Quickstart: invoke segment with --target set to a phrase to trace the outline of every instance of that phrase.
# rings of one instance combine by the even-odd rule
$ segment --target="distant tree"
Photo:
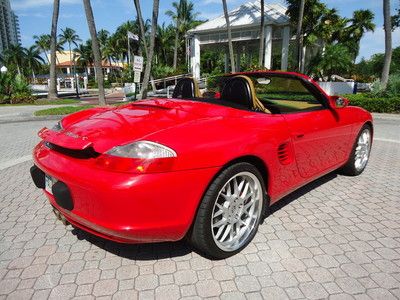
[[[364,34],[369,31],[374,31],[376,25],[373,23],[374,17],[374,13],[369,10],[357,10],[353,12],[353,17],[349,21],[351,22],[349,26],[345,28],[344,33],[342,40],[348,47],[353,56],[354,62],[359,53],[360,41]]]
[[[198,13],[194,13],[194,5],[191,1],[185,0],[181,0],[178,2],[173,2],[172,5],[175,10],[170,10],[166,11],[166,15],[171,17],[175,24],[176,31],[175,32],[175,40],[173,62],[173,68],[176,69],[178,61],[178,53],[180,46],[180,37],[186,33],[186,31],[192,28],[196,18],[198,15]]]
[[[94,58],[94,62],[97,80],[99,93],[99,105],[106,105],[105,97],[104,84],[104,79],[102,67],[102,59],[100,51],[100,48],[97,36],[97,32],[95,22],[91,5],[90,0],[83,0],[84,7],[87,21],[89,30],[91,36],[92,44],[92,50]]]
[[[76,47],[78,46],[78,42],[81,42],[82,41],[76,33],[76,31],[75,30],[68,27],[65,27],[67,28],[61,30],[61,34],[59,36],[60,43],[63,44],[67,43],[68,45],[69,53],[69,57],[71,65],[72,67],[72,57],[71,44],[75,45]]]
[[[157,26],[159,10],[159,0],[153,0],[152,22],[151,29],[150,40],[147,59],[145,69],[143,80],[141,93],[140,97],[143,99],[147,97],[147,88],[149,83],[153,57],[154,54],[155,38],[157,30]]]
[[[44,34],[39,36],[35,35],[33,37],[35,41],[35,47],[42,52],[43,52],[49,64],[50,64],[50,61],[48,56],[48,52],[50,49],[50,44],[51,36],[47,34]]]
[[[36,81],[35,71],[40,69],[41,65],[44,61],[42,57],[40,56],[40,52],[34,45],[28,48],[24,48],[24,62],[28,68],[28,71],[30,71],[32,75],[34,81]]]
[[[88,68],[94,63],[94,58],[92,48],[92,44],[91,40],[87,40],[85,44],[79,44],[78,47],[74,49],[74,51],[78,56],[76,63],[85,69],[86,77],[89,75],[87,69]]]
[[[400,27],[400,0],[398,1],[399,3],[399,8],[396,9],[396,14],[393,16],[392,17],[391,24],[392,22],[392,30],[393,32],[396,28]]]
[[[227,29],[228,41],[229,53],[231,68],[231,72],[234,73],[236,69],[234,55],[232,39],[230,23],[229,17],[226,0],[222,0],[223,7],[226,24]]]
[[[319,70],[320,75],[329,77],[335,74],[341,74],[349,72],[352,66],[352,58],[351,54],[348,49],[344,46],[339,44],[335,44],[333,45],[327,45],[325,51],[317,65],[317,69]]]
[[[19,75],[23,74],[22,73],[22,67],[24,62],[25,56],[24,49],[21,45],[17,44],[11,44],[4,52],[4,60],[6,65],[10,68],[15,67],[18,74]]]
[[[385,53],[384,64],[381,77],[381,81],[383,88],[386,88],[388,81],[389,77],[391,60],[392,54],[392,31],[391,33],[392,28],[391,24],[390,7],[390,0],[383,0],[383,10],[384,20],[385,42]]]
[[[51,30],[50,39],[50,81],[48,95],[48,99],[53,99],[57,98],[57,88],[56,83],[57,85],[56,64],[57,39],[57,27],[59,14],[59,10],[60,0],[54,0],[53,3],[53,10]]]

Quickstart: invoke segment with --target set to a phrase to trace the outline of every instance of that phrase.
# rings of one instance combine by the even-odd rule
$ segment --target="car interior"
[[[205,92],[202,96],[197,81],[193,78],[186,78],[179,80],[171,97],[179,99],[185,99],[210,103],[227,106],[234,108],[265,113],[280,114],[318,110],[324,108],[322,104],[312,92],[299,80],[301,79],[275,76],[271,76],[267,77],[262,74],[255,74],[255,76],[236,75],[234,76],[222,76],[217,81],[217,92]]]

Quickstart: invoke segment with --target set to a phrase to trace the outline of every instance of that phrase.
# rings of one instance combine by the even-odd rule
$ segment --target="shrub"
[[[382,97],[374,96],[374,94],[356,94],[354,95],[343,95],[350,100],[350,105],[358,106],[363,108],[371,112],[384,113],[400,113],[400,96],[388,97],[390,96]]]
[[[14,76],[9,72],[4,74],[0,73],[0,103],[16,104],[19,103],[33,103],[36,98],[32,94],[31,90],[28,83],[24,77],[19,75]]]

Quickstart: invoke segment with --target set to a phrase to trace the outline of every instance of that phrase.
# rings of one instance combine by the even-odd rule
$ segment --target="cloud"
[[[12,1],[11,5],[14,10],[28,9],[33,8],[47,6],[52,6],[54,2],[53,0],[16,0]],[[61,4],[74,4],[82,2],[79,0],[63,0]]]
[[[49,16],[49,15],[42,13],[27,13],[23,12],[25,13],[20,13],[16,14],[20,17],[24,17],[37,18],[48,18]]]

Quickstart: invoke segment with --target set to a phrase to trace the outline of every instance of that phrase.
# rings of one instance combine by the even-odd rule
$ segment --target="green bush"
[[[372,94],[356,94],[352,95],[343,95],[350,100],[350,105],[357,106],[361,107],[371,112],[384,113],[400,113],[400,96],[395,96],[389,97],[391,96],[381,97],[375,96]]]
[[[0,103],[7,104],[29,103],[33,103],[36,98],[32,94],[31,90],[28,83],[24,77],[19,75],[15,76],[12,73],[9,72],[5,73],[0,73]]]

